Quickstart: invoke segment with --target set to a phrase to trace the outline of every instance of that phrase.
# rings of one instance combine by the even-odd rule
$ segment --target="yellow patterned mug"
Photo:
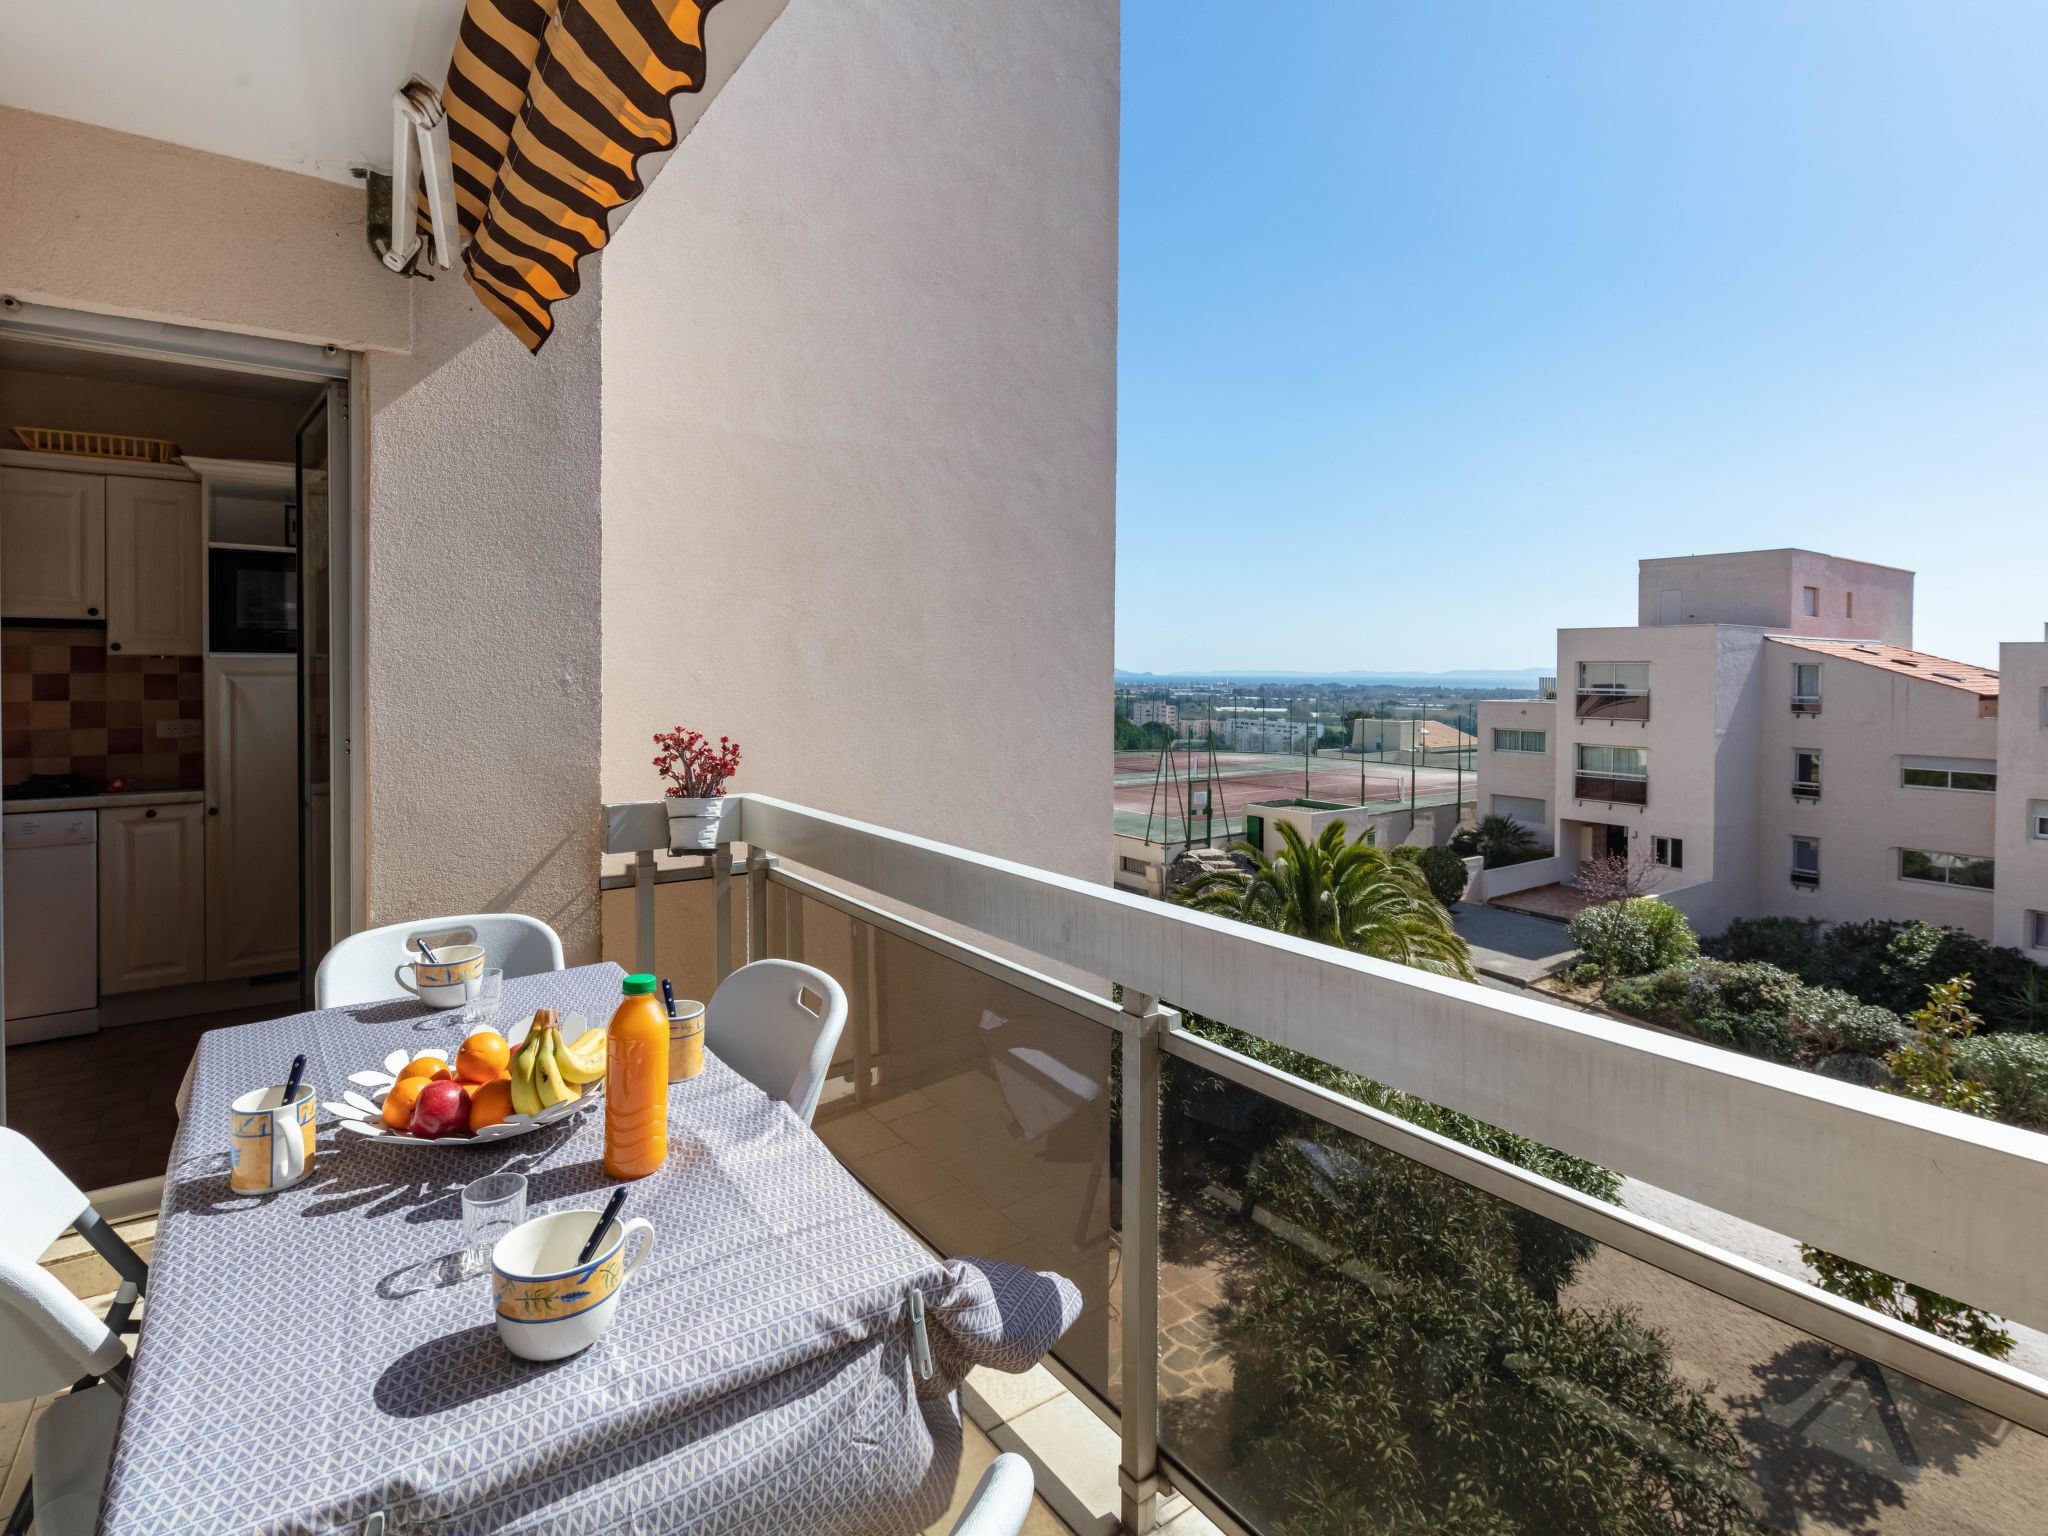
[[[311,1171],[315,1158],[317,1127],[316,1091],[312,1085],[301,1083],[290,1105],[285,1103],[282,1084],[252,1091],[237,1098],[230,1107],[230,1135],[232,1154],[231,1188],[239,1192],[255,1193],[280,1191],[298,1183]]]
[[[640,1218],[610,1224],[591,1259],[580,1264],[577,1259],[601,1212],[567,1211],[529,1219],[501,1237],[492,1248],[492,1297],[498,1333],[512,1353],[528,1360],[547,1361],[568,1357],[592,1344],[610,1327],[623,1283],[651,1254],[654,1232],[650,1223]],[[628,1237],[640,1239],[629,1258],[626,1253]]]
[[[477,945],[449,945],[436,948],[436,962],[411,961],[400,964],[393,973],[399,985],[433,1008],[451,1008],[463,1006],[477,996],[485,968],[485,949]]]

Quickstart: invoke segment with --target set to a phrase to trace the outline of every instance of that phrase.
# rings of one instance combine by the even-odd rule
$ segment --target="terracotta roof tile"
[[[1963,690],[1982,698],[1999,694],[1999,673],[1990,669],[1873,641],[1821,640],[1775,634],[1768,638],[1785,645],[1880,668],[1900,674]]]

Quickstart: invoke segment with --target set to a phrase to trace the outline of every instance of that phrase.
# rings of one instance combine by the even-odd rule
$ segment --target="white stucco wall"
[[[69,121],[0,106],[0,291],[34,302],[358,349],[402,349],[410,343],[410,286],[383,270],[365,245],[365,195],[353,187]]]
[[[555,337],[533,358],[456,281],[417,284],[419,340],[411,356],[373,357],[368,371],[369,435],[365,652],[368,917],[372,924],[431,914],[510,910],[540,915],[560,932],[571,963],[598,957],[597,889],[603,831],[598,788],[601,714],[599,451],[600,447],[600,264],[586,264],[582,292],[558,309]]]
[[[1799,549],[1779,549],[1642,560],[1639,564],[1639,624],[1650,627],[1663,623],[1663,593],[1677,591],[1680,624],[1708,623],[1762,628],[1817,637],[1868,639],[1904,646],[1912,645],[1913,572]],[[1817,588],[1818,613],[1810,616],[1804,612],[1803,588]]]
[[[2029,914],[2048,911],[2048,841],[2033,837],[2030,809],[2036,803],[2048,803],[2048,640],[2002,644],[2000,711],[1996,722],[2000,778],[1996,813],[1997,889],[1994,899],[1994,943],[2025,948],[2036,960],[2048,964],[2048,947],[2032,947]]]
[[[1026,9],[989,0],[904,0],[889,6],[793,0],[622,228],[604,260],[604,795],[615,800],[655,795],[649,733],[679,721],[743,743],[740,786],[1097,879],[1110,873],[1103,797],[1112,733],[1104,696],[1112,670],[1118,12],[1113,0],[1062,0]],[[963,696],[1000,700],[1004,740],[962,722],[949,704]]]
[[[1540,802],[1545,807],[1541,825],[1530,828],[1543,843],[1554,846],[1556,812],[1557,700],[1523,700],[1480,701],[1476,714],[1477,747],[1474,756],[1477,814],[1482,817],[1495,813],[1494,796],[1508,796]],[[1494,750],[1495,729],[1534,730],[1545,732],[1546,747],[1542,753]]]

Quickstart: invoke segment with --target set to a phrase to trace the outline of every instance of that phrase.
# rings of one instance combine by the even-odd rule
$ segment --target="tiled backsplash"
[[[12,785],[32,773],[74,773],[100,783],[122,778],[129,789],[203,788],[204,784],[204,733],[166,738],[157,731],[162,720],[203,721],[203,659],[199,657],[142,657],[109,653],[102,632],[90,630],[10,628],[0,631],[0,781]]]

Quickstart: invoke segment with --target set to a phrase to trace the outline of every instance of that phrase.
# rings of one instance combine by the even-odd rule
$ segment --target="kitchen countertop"
[[[195,803],[205,800],[205,791],[198,789],[173,789],[169,790],[111,792],[98,794],[0,801],[0,813],[9,814],[38,812],[45,813],[82,809],[95,809]]]

